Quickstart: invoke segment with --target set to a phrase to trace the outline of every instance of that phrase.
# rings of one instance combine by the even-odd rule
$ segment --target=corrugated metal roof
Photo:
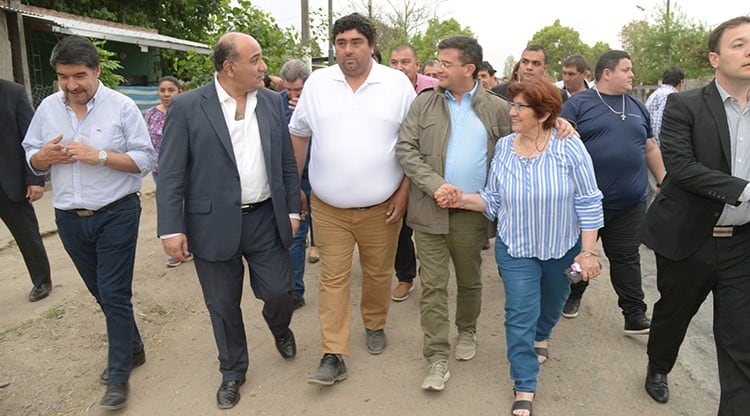
[[[13,9],[0,5],[0,9],[16,11],[26,17],[42,21],[48,24],[53,32],[71,35],[77,35],[99,39],[109,40],[137,45],[185,51],[192,50],[204,54],[211,54],[212,50],[205,44],[172,37],[146,31],[142,31],[84,21],[26,10]]]

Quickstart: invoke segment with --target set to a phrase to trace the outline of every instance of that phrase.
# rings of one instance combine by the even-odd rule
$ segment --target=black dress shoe
[[[131,369],[138,367],[144,364],[146,360],[145,350],[141,350],[141,351],[132,355],[132,365]],[[109,381],[108,374],[108,370],[106,367],[102,373],[101,372],[100,379],[100,383],[106,385]]]
[[[222,382],[218,391],[217,392],[217,404],[220,409],[228,409],[233,407],[240,401],[239,387],[244,384],[245,378],[238,380],[226,381]]]
[[[51,283],[42,283],[42,284],[35,286],[31,291],[29,295],[29,302],[35,302],[42,299],[47,297],[51,291]]]
[[[650,397],[659,403],[666,403],[669,398],[669,390],[667,378],[667,374],[663,372],[660,372],[648,369],[645,384],[645,388]]]
[[[280,354],[284,359],[288,359],[292,358],[296,356],[296,344],[293,332],[289,329],[287,329],[287,333],[275,339],[275,345],[277,349]]]
[[[100,403],[100,408],[107,410],[117,410],[126,407],[129,388],[128,383],[116,384],[118,383],[110,383]]]

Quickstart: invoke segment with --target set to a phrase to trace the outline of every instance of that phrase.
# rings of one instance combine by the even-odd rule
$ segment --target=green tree
[[[89,17],[127,24],[157,29],[161,34],[199,42],[205,41],[208,34],[210,16],[222,7],[228,4],[230,0],[124,0],[21,0],[26,4]]]
[[[263,58],[268,68],[268,73],[276,73],[287,59],[308,55],[308,48],[300,44],[297,33],[290,29],[283,29],[278,26],[274,18],[269,14],[253,6],[249,0],[234,0],[234,5],[225,5],[209,17],[209,37],[205,42],[213,46],[224,33],[234,31],[250,34],[259,42],[263,49]],[[214,72],[213,63],[210,56],[202,55],[191,51],[186,54],[185,58],[176,60],[173,66],[175,74],[182,79],[187,80],[186,87],[192,88],[210,81]],[[314,38],[311,42],[317,42]]]
[[[552,25],[547,26],[536,32],[527,45],[539,45],[544,47],[548,58],[549,72],[550,76],[556,80],[561,79],[562,67],[562,63],[567,56],[574,54],[580,54],[588,57],[591,53],[591,48],[580,39],[580,35],[575,29],[561,25],[558,18]]]
[[[443,39],[455,35],[463,35],[472,37],[476,37],[469,26],[462,27],[460,23],[453,18],[441,21],[437,18],[432,18],[428,20],[427,27],[424,33],[418,33],[411,38],[411,45],[416,49],[418,59],[422,62],[428,59],[436,59],[438,50],[436,45]]]
[[[116,53],[106,50],[104,47],[106,40],[92,40],[97,49],[100,62],[100,74],[99,78],[105,86],[113,89],[119,86],[124,81],[124,77],[114,72],[122,68],[120,62],[115,57]]]
[[[664,69],[671,66],[677,66],[684,70],[688,78],[697,78],[711,75],[712,71],[707,62],[708,49],[707,42],[709,31],[702,23],[695,23],[691,21],[675,6],[669,15],[666,11],[666,7],[662,6],[650,20],[644,20],[632,21],[622,28],[620,36],[623,47],[632,57],[637,81],[647,84],[656,84],[661,77]]]

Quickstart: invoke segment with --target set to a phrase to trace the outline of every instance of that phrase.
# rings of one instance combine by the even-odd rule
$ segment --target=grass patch
[[[47,319],[61,319],[65,312],[64,308],[60,307],[53,307],[43,313],[42,316]]]
[[[169,311],[164,307],[160,305],[156,305],[147,311],[151,314],[155,314],[161,316],[165,316],[169,314]]]
[[[0,340],[4,340],[8,335],[14,334],[19,337],[23,335],[23,331],[31,326],[33,321],[32,320],[28,320],[23,322],[19,325],[15,327],[9,328],[0,332]]]

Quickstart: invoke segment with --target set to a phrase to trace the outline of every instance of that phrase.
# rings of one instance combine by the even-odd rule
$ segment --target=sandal
[[[513,402],[513,407],[512,405],[511,413],[513,416],[517,416],[517,414],[513,412],[519,410],[528,410],[529,414],[529,416],[533,416],[532,405],[532,401],[526,400],[518,400]]]
[[[548,360],[549,356],[549,352],[547,347],[534,347],[534,350],[538,357],[543,357],[543,359],[539,359],[539,364],[541,365],[545,363]]]
[[[514,389],[514,401],[511,410],[511,416],[519,416],[514,411],[521,410],[525,410],[529,411],[528,416],[533,416],[532,404],[532,400],[515,400],[519,392]],[[534,396],[535,398],[535,393]]]

